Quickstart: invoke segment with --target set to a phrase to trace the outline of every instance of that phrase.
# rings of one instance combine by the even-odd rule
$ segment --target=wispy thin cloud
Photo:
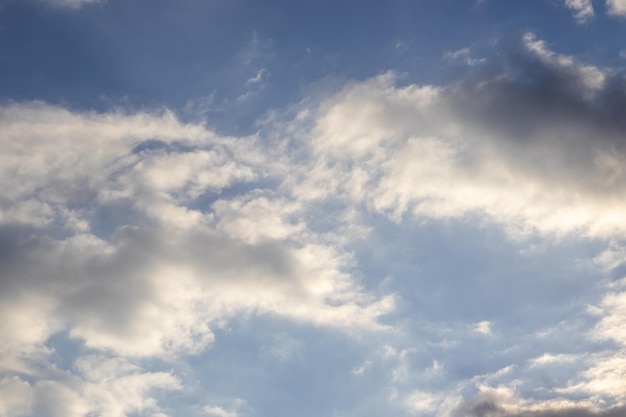
[[[589,22],[595,15],[595,13],[592,2],[591,0],[565,0],[565,5],[574,11],[574,17],[578,23],[583,24]]]

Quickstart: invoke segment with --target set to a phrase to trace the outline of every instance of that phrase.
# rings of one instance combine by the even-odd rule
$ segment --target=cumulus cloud
[[[378,318],[393,309],[394,297],[366,293],[351,274],[351,257],[331,235],[321,235],[308,227],[302,208],[269,185],[281,181],[284,158],[252,137],[240,138],[219,137],[199,124],[183,124],[171,113],[83,113],[35,102],[0,107],[2,197],[0,201],[0,257],[4,265],[0,277],[0,371],[11,376],[3,382],[2,397],[19,389],[29,393],[22,402],[5,402],[8,416],[26,412],[32,408],[51,415],[80,416],[97,411],[112,416],[161,410],[150,392],[154,389],[178,389],[181,385],[172,374],[141,369],[128,360],[155,357],[167,359],[203,351],[214,339],[213,328],[236,314],[257,312],[301,322],[350,330],[384,328]],[[100,356],[74,357],[70,376],[59,374],[50,358],[58,353],[49,344],[51,336],[63,334]],[[35,380],[34,386],[19,378],[26,375]]]
[[[170,112],[161,115],[79,114],[41,104],[3,107],[0,117],[3,121],[3,190],[2,219],[5,226],[3,254],[11,265],[2,276],[7,292],[53,286],[54,292],[35,292],[48,301],[73,336],[86,340],[87,345],[137,355],[162,353],[167,347],[196,350],[211,340],[211,332],[206,326],[214,314],[238,308],[252,308],[321,323],[352,325],[350,317],[365,324],[390,307],[389,301],[374,305],[342,269],[350,260],[336,247],[322,243],[301,219],[292,220],[299,207],[284,203],[273,191],[259,189],[230,198],[219,198],[222,190],[240,184],[250,184],[272,175],[270,163],[259,158],[254,138],[219,138],[199,125],[181,125]],[[259,288],[251,298],[239,291],[240,284]],[[25,206],[39,207],[35,213],[21,208]],[[336,321],[333,311],[339,312],[344,319]],[[29,302],[35,305],[45,308],[46,302]],[[40,341],[46,336],[37,336],[27,336]]]

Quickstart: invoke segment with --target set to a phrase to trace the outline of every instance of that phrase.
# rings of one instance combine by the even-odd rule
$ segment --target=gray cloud
[[[462,82],[446,91],[452,111],[462,122],[466,135],[484,137],[476,145],[489,146],[505,158],[509,166],[521,168],[528,174],[561,182],[586,186],[590,190],[602,189],[606,192],[614,192],[623,189],[624,179],[620,166],[626,151],[626,122],[621,112],[626,104],[626,82],[622,73],[578,63],[574,58],[552,53],[544,43],[527,34],[521,43],[510,47],[504,54],[504,59],[490,68],[488,73]],[[600,161],[604,155],[608,164],[603,166]],[[615,160],[612,166],[608,160]]]
[[[530,409],[522,410],[512,410],[505,400],[494,394],[491,393],[479,395],[461,406],[456,412],[455,417],[622,417],[626,415],[626,406],[618,406],[602,410],[592,408],[583,406],[578,407],[572,406],[558,407],[534,410]]]

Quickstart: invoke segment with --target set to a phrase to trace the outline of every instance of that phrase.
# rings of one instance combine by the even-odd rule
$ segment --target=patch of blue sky
[[[388,378],[387,370],[382,367],[368,368],[365,376],[354,372],[367,360],[371,350],[381,348],[378,344],[384,341],[385,335],[370,334],[358,336],[347,336],[338,331],[299,325],[287,321],[264,316],[252,316],[231,321],[227,329],[216,330],[216,343],[200,355],[189,360],[202,391],[218,398],[245,398],[253,416],[296,414],[313,417],[316,413],[352,415],[357,410],[364,415],[373,416],[387,407],[381,382]],[[366,403],[367,407],[357,406],[362,402]]]

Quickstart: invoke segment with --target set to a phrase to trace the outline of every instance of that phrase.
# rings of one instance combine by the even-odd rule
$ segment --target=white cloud
[[[577,22],[583,24],[588,23],[595,15],[594,8],[591,0],[564,0],[566,6],[574,11],[574,16]],[[626,15],[626,1],[622,0],[606,0],[607,13],[610,15],[622,16]]]
[[[245,82],[248,84],[255,84],[263,82],[265,80],[267,72],[268,71],[263,68],[259,70],[258,70],[255,76],[254,76],[250,78]]]
[[[351,373],[356,376],[362,376],[371,365],[371,361],[366,360],[359,366],[352,369]]]
[[[22,296],[15,296],[10,300],[5,298],[1,299],[0,308],[0,370],[27,374],[31,373],[29,360],[39,360],[47,356],[48,350],[44,344],[50,335],[62,328],[60,320],[52,314],[54,310],[54,301],[41,295],[33,294],[26,294]]]
[[[609,291],[604,297],[599,307],[598,313],[601,318],[597,325],[591,332],[591,337],[600,340],[611,340],[617,344],[618,348],[609,348],[598,353],[587,355],[588,368],[568,387],[564,388],[560,392],[569,393],[583,393],[595,397],[596,401],[601,404],[605,401],[618,401],[618,404],[623,404],[626,400],[626,357],[623,352],[626,345],[626,334],[624,330],[626,323],[626,293],[624,289],[626,285],[626,280],[622,280],[610,285]]]
[[[70,334],[97,349],[112,349],[125,355],[156,355],[168,350],[199,351],[214,338],[207,323],[241,309],[252,309],[319,324],[349,326],[356,324],[369,326],[393,305],[391,299],[375,300],[361,292],[344,269],[351,261],[340,249],[323,243],[305,224],[299,206],[265,191],[220,199],[221,190],[236,184],[248,184],[272,174],[271,152],[258,149],[255,138],[219,138],[200,125],[183,125],[171,114],[78,114],[39,103],[0,108],[3,143],[2,169],[4,200],[0,206],[3,222],[41,228],[42,237],[34,239],[28,248],[15,248],[33,259],[29,266],[18,264],[8,281],[14,283],[21,273],[36,281],[46,275],[58,284],[54,294],[35,294],[45,300],[33,312],[50,303],[46,317],[55,317],[69,327]],[[49,228],[60,227],[71,236],[60,239],[44,238]],[[47,211],[30,213],[19,209],[25,204],[45,206]],[[110,216],[120,212],[120,220],[98,225],[100,216]],[[259,290],[252,296],[239,291],[242,284]],[[99,227],[109,228],[112,238],[99,238]],[[53,332],[52,326],[37,338],[41,343]],[[158,222],[148,228],[135,225],[145,222]],[[83,224],[78,234],[73,225]],[[20,211],[21,218],[10,215]],[[79,207],[68,212],[67,206]]]
[[[544,366],[548,364],[559,363],[570,363],[581,359],[578,355],[558,354],[557,355],[546,353],[541,356],[533,359],[530,361],[531,367],[536,366]]]
[[[361,82],[354,82],[314,107],[308,102],[285,129],[285,136],[295,137],[294,148],[310,158],[301,158],[302,169],[295,169],[285,185],[300,204],[318,208],[331,203],[347,211],[351,208],[382,214],[401,224],[407,219],[457,219],[481,225],[497,223],[514,239],[536,236],[561,239],[579,237],[618,241],[626,230],[626,201],[623,197],[626,181],[621,168],[626,162],[626,154],[621,141],[625,128],[618,110],[611,106],[610,96],[622,97],[611,70],[581,63],[576,58],[551,51],[546,43],[527,33],[519,45],[514,66],[502,64],[500,73],[491,68],[478,77],[445,86],[398,85],[392,73]],[[607,376],[611,382],[593,389],[589,384],[599,384],[601,374],[611,367],[597,368],[602,364],[573,353],[554,352],[545,357],[547,343],[538,332],[516,346],[501,346],[497,336],[482,339],[481,343],[496,344],[516,361],[500,364],[507,372],[491,376],[490,382],[508,384],[512,398],[524,398],[506,413],[581,406],[605,407],[598,394],[604,391],[607,401],[621,399],[622,362],[612,356],[614,371]],[[428,415],[434,415],[440,400],[451,391],[424,394],[424,384],[410,402],[405,381],[426,373],[403,360],[389,374],[390,391],[399,399]],[[468,325],[471,330],[490,335],[495,319]],[[579,317],[554,326],[570,326],[588,319]],[[588,387],[575,391],[558,391],[569,384]],[[618,265],[621,261],[605,257],[596,261]],[[579,359],[574,367],[568,366],[569,354]],[[585,343],[592,343],[588,335],[578,333]],[[575,402],[582,391],[587,402]],[[520,379],[528,382],[516,392]],[[548,368],[558,370],[552,376]],[[606,299],[613,306],[620,304]]]
[[[609,14],[618,15],[622,16],[626,14],[626,1],[622,0],[606,0],[606,2]]]
[[[478,59],[471,56],[471,52],[470,48],[463,48],[456,51],[446,53],[443,58],[453,61],[460,61],[464,62],[467,66],[475,66],[486,62],[486,59],[482,58]]]
[[[93,4],[100,3],[106,0],[42,0],[49,4],[56,7],[65,7],[73,9],[77,9],[85,5],[89,4]]]
[[[75,366],[75,375],[64,375],[60,378],[39,380],[34,386],[33,395],[37,413],[52,416],[82,417],[93,414],[114,417],[123,417],[137,413],[159,413],[160,409],[155,396],[156,391],[180,390],[180,383],[171,373],[161,372],[146,372],[138,366],[121,359],[112,359],[102,356],[87,356],[77,359]]]
[[[110,359],[98,356],[87,356],[76,360],[75,368],[84,380],[82,390],[91,410],[97,410],[104,415],[122,417],[138,411],[144,412],[148,410],[158,411],[157,401],[153,394],[153,390],[177,390],[181,389],[180,382],[171,373],[163,372],[146,372],[136,365],[120,359]]]
[[[565,0],[565,5],[571,9],[575,12],[574,16],[578,23],[586,23],[595,16],[593,5],[591,0]]]
[[[626,306],[624,303],[626,300],[626,278],[616,283],[611,285],[611,290],[603,299],[600,305],[601,310],[603,314],[602,318],[594,332],[595,336],[604,339],[613,340],[626,347],[626,331],[623,329],[626,322]]]
[[[462,397],[455,395],[448,396],[440,394],[431,393],[426,391],[416,390],[409,395],[405,400],[405,405],[412,414],[423,415],[430,415],[440,417],[453,417],[455,412],[458,408],[462,401]]]
[[[255,137],[233,138],[217,136],[200,124],[182,124],[171,112],[149,113],[79,113],[39,102],[0,106],[0,190],[0,255],[4,263],[0,278],[0,371],[33,376],[33,386],[9,378],[0,396],[21,389],[31,393],[33,401],[4,402],[11,416],[35,406],[51,415],[74,417],[97,411],[111,417],[121,417],[134,412],[161,412],[152,390],[177,390],[182,384],[172,373],[143,370],[129,360],[156,357],[171,361],[180,355],[199,354],[214,340],[213,327],[238,314],[256,313],[281,317],[301,323],[338,328],[348,332],[384,329],[378,318],[394,309],[394,296],[380,296],[364,291],[350,271],[354,260],[329,233],[320,234],[309,227],[306,208],[283,191],[264,184],[280,183],[285,169],[285,156]],[[60,331],[101,356],[73,357],[74,368],[63,377],[50,361],[56,350],[47,344]]]
[[[607,146],[591,146],[591,138],[604,135],[602,127],[585,126],[574,116],[563,119],[569,108],[545,110],[563,113],[551,121],[539,121],[532,114],[534,104],[522,102],[532,96],[522,91],[516,80],[504,74],[470,86],[461,84],[440,88],[414,85],[395,87],[393,75],[388,74],[362,83],[350,85],[320,106],[307,123],[315,124],[306,144],[315,157],[298,178],[296,192],[301,199],[350,198],[398,220],[407,213],[420,217],[448,218],[480,213],[503,225],[512,234],[523,234],[533,230],[556,235],[575,232],[593,236],[613,236],[624,232],[624,200],[615,196],[624,185],[624,178],[618,167],[624,162],[624,155],[610,144],[612,134],[607,131]],[[605,87],[605,70],[579,63],[571,57],[559,55],[547,49],[546,44],[528,33],[522,47],[530,59],[538,59],[541,69],[563,79],[563,88],[572,88],[572,103],[580,101],[593,112],[593,102]],[[505,115],[511,120],[498,119],[494,112],[507,112],[502,106],[512,106]],[[537,128],[529,128],[522,119],[534,117]],[[526,136],[525,128],[531,132],[523,145],[515,129]],[[562,138],[570,136],[571,145],[565,145]]]
[[[488,321],[480,321],[482,322],[475,323],[473,326],[473,330],[478,333],[485,335],[490,335],[492,334],[491,323]]]
[[[438,404],[438,397],[431,393],[421,391],[417,391],[412,393],[408,400],[411,409],[415,412],[419,414],[432,412]]]
[[[0,416],[5,417],[27,415],[32,411],[33,399],[33,394],[31,385],[27,382],[22,380],[18,377],[14,376],[15,377],[5,377],[0,380]]]
[[[240,415],[235,411],[230,410],[230,411],[218,406],[205,406],[203,410],[208,415],[216,417],[237,417]]]

